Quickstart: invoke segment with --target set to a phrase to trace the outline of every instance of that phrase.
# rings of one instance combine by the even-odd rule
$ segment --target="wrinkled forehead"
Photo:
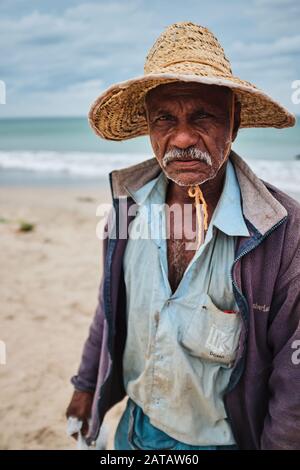
[[[216,106],[220,107],[220,104],[225,107],[229,106],[232,98],[232,89],[223,86],[202,84],[195,82],[173,82],[160,85],[150,90],[145,97],[145,103],[147,108],[151,110],[163,104],[167,104],[171,105],[179,100],[188,102],[192,101],[199,104],[207,104],[211,106]]]

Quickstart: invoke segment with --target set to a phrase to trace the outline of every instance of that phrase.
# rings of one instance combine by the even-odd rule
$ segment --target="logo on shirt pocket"
[[[239,312],[224,310],[219,309],[212,301],[208,294],[204,294],[201,304],[200,310],[196,309],[192,317],[190,322],[182,333],[179,339],[181,345],[185,347],[192,356],[198,357],[205,361],[216,362],[231,366],[236,356],[237,349],[241,326],[241,321]]]
[[[209,348],[213,351],[211,352],[215,351],[215,353],[220,355],[228,353],[232,350],[232,346],[233,338],[232,334],[224,332],[218,328],[214,323],[210,330],[209,334],[204,347]]]

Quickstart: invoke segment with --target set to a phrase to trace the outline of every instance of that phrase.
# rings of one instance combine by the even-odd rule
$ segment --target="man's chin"
[[[186,187],[198,185],[201,185],[207,181],[213,178],[213,176],[211,175],[190,173],[192,172],[176,174],[166,172],[166,177],[175,183],[180,186]]]

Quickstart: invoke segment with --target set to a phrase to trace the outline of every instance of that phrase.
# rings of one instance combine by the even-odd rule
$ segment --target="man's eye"
[[[172,120],[172,116],[170,115],[162,115],[160,116],[155,120],[159,121],[163,121]]]
[[[195,117],[196,120],[205,118],[209,116],[207,113],[200,113],[202,114],[197,114]]]

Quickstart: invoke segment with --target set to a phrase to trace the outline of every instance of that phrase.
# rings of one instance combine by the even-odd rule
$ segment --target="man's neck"
[[[200,185],[201,190],[208,207],[209,214],[212,215],[220,197],[223,189],[225,177],[227,162],[225,162],[220,169],[215,178],[204,183]],[[176,203],[181,205],[193,203],[193,199],[188,195],[188,187],[179,185],[170,180],[168,185],[166,199],[166,204],[171,205]]]

